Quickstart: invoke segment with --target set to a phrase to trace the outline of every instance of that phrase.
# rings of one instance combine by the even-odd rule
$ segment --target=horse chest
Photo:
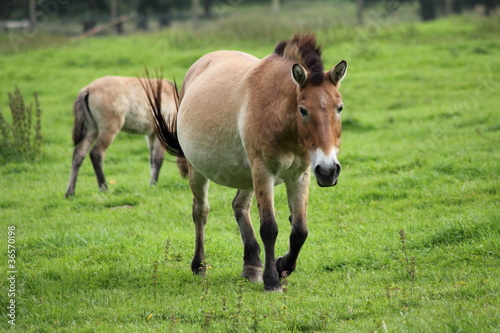
[[[303,157],[291,153],[281,155],[278,159],[273,161],[275,164],[273,170],[276,176],[276,184],[278,184],[290,180],[297,179],[307,170],[308,166],[305,161]]]

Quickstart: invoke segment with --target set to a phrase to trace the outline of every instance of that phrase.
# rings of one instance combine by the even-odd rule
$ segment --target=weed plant
[[[1,146],[0,153],[0,161],[31,161],[40,158],[42,147],[41,120],[42,112],[37,93],[34,93],[35,104],[34,108],[35,118],[33,123],[33,104],[26,105],[24,98],[19,88],[16,85],[13,93],[8,93],[9,107],[11,112],[12,124],[8,122],[0,109],[0,142]]]

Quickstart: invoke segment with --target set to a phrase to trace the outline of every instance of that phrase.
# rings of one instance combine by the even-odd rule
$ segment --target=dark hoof
[[[244,266],[243,269],[242,274],[239,276],[247,278],[250,282],[255,282],[259,283],[263,282],[263,278],[262,267],[258,266],[254,266],[248,265],[249,266]]]
[[[205,277],[206,269],[206,265],[202,262],[203,263],[192,262],[191,267],[193,274],[196,275],[203,277]]]
[[[282,284],[278,282],[270,285],[265,284],[265,289],[266,291],[275,292],[283,292],[283,288]]]
[[[280,279],[283,279],[291,275],[295,269],[295,265],[291,267],[286,267],[286,266],[284,262],[284,258],[283,257],[279,257],[276,261],[276,267]]]

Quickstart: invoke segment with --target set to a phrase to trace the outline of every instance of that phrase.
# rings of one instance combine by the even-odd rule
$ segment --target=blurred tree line
[[[91,20],[96,17],[114,18],[119,15],[135,13],[139,16],[137,27],[141,29],[147,29],[148,18],[152,16],[159,17],[161,26],[167,26],[173,16],[181,16],[188,18],[193,5],[198,7],[205,17],[211,17],[216,6],[235,6],[245,3],[259,3],[271,5],[274,11],[279,10],[280,3],[295,1],[293,0],[120,0],[0,0],[0,20],[19,20],[28,19],[34,23],[36,14],[42,12],[47,16],[51,16],[74,18],[79,17],[83,19]],[[482,5],[487,16],[494,11],[500,0],[342,0],[356,2],[358,9],[358,22],[363,24],[363,9],[378,4],[384,4],[388,6],[405,2],[415,2],[419,4],[420,15],[423,20],[431,20],[442,14],[460,13],[473,8],[478,5]]]
[[[454,14],[459,14],[466,10],[470,10],[479,5],[483,6],[485,15],[490,15],[500,3],[500,0],[350,0],[357,3],[358,13],[358,23],[363,24],[363,12],[367,7],[382,3],[384,3],[388,6],[397,6],[402,3],[406,2],[409,3],[418,2],[419,6],[419,13],[422,20],[425,21],[436,19],[439,14],[445,15]]]

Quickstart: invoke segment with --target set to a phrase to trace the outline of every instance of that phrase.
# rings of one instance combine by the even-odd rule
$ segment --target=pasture
[[[64,37],[33,36],[16,52],[9,45],[8,35],[0,35],[0,109],[8,115],[7,93],[17,84],[29,103],[36,90],[42,107],[43,156],[35,161],[0,161],[0,280],[0,331],[12,328],[7,316],[11,299],[15,299],[16,330],[24,332],[323,332],[425,332],[496,332],[500,330],[500,133],[499,98],[500,66],[500,17],[480,18],[472,15],[442,19],[431,23],[396,22],[407,13],[402,11],[391,19],[363,29],[327,21],[328,11],[314,24],[299,22],[295,27],[284,17],[243,30],[242,25],[252,19],[221,19],[221,23],[194,33],[177,28],[148,34],[97,37],[76,42]],[[73,115],[71,106],[80,89],[97,78],[108,75],[133,76],[143,74],[145,65],[150,69],[162,68],[166,79],[181,81],[189,66],[206,52],[222,49],[238,49],[262,58],[272,52],[277,41],[289,38],[296,28],[315,30],[324,49],[323,60],[327,69],[343,58],[349,62],[349,71],[340,89],[344,100],[342,144],[339,159],[343,169],[338,186],[324,189],[311,182],[308,211],[309,235],[300,255],[295,272],[285,280],[286,293],[264,293],[262,284],[251,284],[239,278],[244,250],[230,204],[236,191],[211,184],[209,196],[211,210],[206,231],[207,274],[205,279],[191,275],[190,264],[194,248],[194,228],[191,218],[192,198],[187,181],[181,178],[173,157],[166,157],[156,187],[149,187],[149,156],[145,137],[120,133],[107,152],[104,167],[110,192],[99,192],[89,157],[81,166],[76,197],[63,199],[71,168]],[[275,193],[276,217],[280,229],[276,245],[276,255],[283,255],[288,247],[289,224],[285,188],[279,185]],[[15,297],[9,297],[7,242],[8,226],[15,226],[16,266]],[[251,217],[257,231],[259,221],[255,201]]]

